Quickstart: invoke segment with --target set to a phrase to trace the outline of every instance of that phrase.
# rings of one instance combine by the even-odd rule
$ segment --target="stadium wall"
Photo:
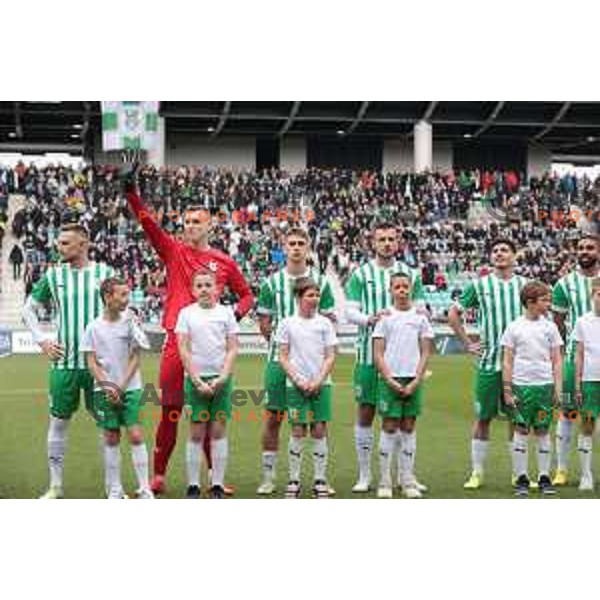
[[[291,136],[282,138],[280,146],[280,168],[290,173],[296,173],[306,168],[306,140],[302,137]]]
[[[531,145],[528,147],[527,160],[527,172],[529,177],[534,176],[539,177],[551,170],[552,162],[552,155],[549,149],[541,146],[535,146]]]
[[[404,171],[410,171],[414,170],[414,149],[412,141],[400,139],[385,139],[383,153],[383,171],[397,170]],[[453,146],[451,142],[434,140],[433,147],[433,169],[444,172],[453,169]]]
[[[452,142],[446,141],[434,141],[433,146],[433,155],[432,159],[433,163],[433,169],[438,171],[445,172],[451,171],[453,168],[453,147]]]
[[[165,153],[165,161],[167,165],[205,165],[252,169],[256,168],[256,136],[228,136],[220,135],[214,139],[205,135],[182,133],[170,133],[167,137]]]
[[[394,171],[392,170],[409,171],[414,169],[413,146],[411,142],[400,139],[385,139],[383,153],[383,171]]]

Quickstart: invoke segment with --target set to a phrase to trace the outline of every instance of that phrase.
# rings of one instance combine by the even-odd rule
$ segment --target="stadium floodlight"
[[[346,131],[342,129],[338,129],[337,131],[337,135],[341,136],[345,135]]]
[[[70,138],[74,139],[78,139],[80,138],[80,134],[79,134],[73,133],[75,134],[70,134]]]
[[[211,133],[215,131],[215,128],[211,126],[210,126],[208,127],[207,128],[207,132]]]
[[[8,135],[9,138],[15,138],[17,136],[16,132],[9,132]]]
[[[463,138],[468,139],[472,138],[473,136],[473,134],[469,133],[465,133],[464,135],[463,133]]]
[[[596,140],[597,139],[593,136],[588,136],[587,139],[587,141],[591,143],[591,142],[595,142]]]
[[[73,124],[72,128],[73,127],[75,129],[82,129],[83,127],[83,125],[78,123],[77,124]]]

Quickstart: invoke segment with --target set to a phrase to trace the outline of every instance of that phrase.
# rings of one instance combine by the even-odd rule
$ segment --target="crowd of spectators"
[[[202,167],[155,168],[147,165],[138,172],[140,192],[169,233],[181,235],[181,216],[188,205],[201,206],[220,213],[211,243],[235,257],[256,292],[265,275],[278,268],[285,259],[282,246],[283,233],[292,221],[306,226],[310,234],[315,264],[323,271],[333,266],[343,283],[354,266],[370,256],[369,232],[374,221],[384,219],[404,224],[403,260],[421,270],[426,289],[449,295],[456,294],[466,277],[485,272],[490,241],[498,237],[509,237],[519,246],[518,271],[550,283],[572,265],[574,244],[584,215],[597,211],[600,197],[600,182],[583,177],[549,175],[527,179],[512,171],[415,174],[309,169],[294,175],[276,169],[254,172]],[[13,169],[0,169],[0,230],[2,226],[2,202],[11,192],[25,195],[26,206],[16,214],[11,226],[24,247],[26,289],[27,293],[49,263],[58,260],[54,246],[61,222],[77,220],[87,225],[92,243],[91,258],[108,261],[124,273],[132,289],[132,301],[150,322],[159,322],[165,273],[138,225],[129,212],[116,166],[88,166],[78,170],[60,166],[37,167],[20,164]]]

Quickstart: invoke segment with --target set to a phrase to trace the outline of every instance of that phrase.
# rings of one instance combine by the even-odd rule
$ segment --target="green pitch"
[[[436,357],[430,362],[433,375],[426,383],[424,414],[418,425],[417,476],[431,488],[427,498],[512,498],[506,426],[503,421],[492,426],[492,441],[485,488],[477,492],[467,493],[461,488],[470,468],[470,425],[472,417],[471,381],[473,364],[468,357],[460,356]],[[45,491],[47,483],[46,450],[47,409],[46,404],[47,366],[44,357],[26,356],[0,359],[0,380],[3,384],[0,393],[0,442],[2,449],[0,468],[0,498],[35,498]],[[329,481],[336,489],[338,498],[354,498],[350,490],[355,481],[356,467],[353,436],[355,409],[351,385],[352,357],[339,357],[335,372],[335,408],[329,438],[330,448]],[[71,426],[65,463],[65,491],[68,498],[103,498],[103,474],[97,429],[82,406]],[[247,406],[240,409],[241,421],[229,424],[230,457],[226,480],[236,486],[236,498],[253,498],[261,477],[260,462],[261,411],[249,400]],[[184,441],[187,434],[187,422],[180,425],[179,440],[170,465],[167,498],[181,498],[185,489]],[[236,370],[237,388],[258,390],[261,385],[262,357],[240,357]],[[280,497],[287,478],[287,426],[282,426],[281,447],[277,479],[279,493],[274,497]],[[158,355],[147,355],[143,361],[144,381],[157,383]],[[127,491],[132,492],[135,487],[128,448],[124,441],[123,480]],[[304,457],[306,472],[304,495],[308,495],[312,473],[312,457],[307,451]],[[558,497],[575,498],[584,496],[573,485],[558,490]],[[146,423],[147,441],[152,443],[154,426],[150,417],[155,406],[149,403]],[[572,451],[572,475],[576,475],[577,455]],[[531,473],[535,473],[533,444],[530,448]],[[373,472],[377,473],[377,452],[373,452]],[[596,449],[595,464],[600,465]],[[376,497],[373,492],[365,497]]]

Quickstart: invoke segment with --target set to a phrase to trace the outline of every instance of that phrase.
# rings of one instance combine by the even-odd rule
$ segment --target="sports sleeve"
[[[429,320],[423,315],[422,316],[420,331],[420,338],[434,339],[435,335],[433,328]]]
[[[239,324],[232,310],[227,310],[227,316],[228,314],[226,325],[226,335],[237,335],[240,331]]]
[[[362,304],[362,299],[364,287],[364,282],[356,269],[353,273],[345,289],[346,302],[345,311],[346,320],[355,325],[366,326],[368,323],[369,316],[361,310]]]
[[[175,334],[189,334],[190,332],[189,324],[187,316],[187,311],[183,308],[179,313],[175,329]]]
[[[37,301],[31,294],[26,300],[21,313],[23,321],[32,333],[32,336],[35,343],[39,344],[48,339],[52,339],[52,335],[48,332],[44,331],[41,326],[37,311],[42,307],[44,303]]]
[[[288,322],[285,318],[279,325],[276,331],[275,336],[275,340],[277,344],[289,344],[289,331]]]
[[[273,315],[275,311],[275,299],[268,279],[261,284],[258,299],[256,312],[260,315]]]
[[[335,346],[338,344],[338,341],[336,333],[332,323],[328,319],[325,324],[326,327],[325,332],[325,337],[324,341],[327,348]]]
[[[175,250],[176,243],[174,239],[165,232],[156,221],[154,217],[156,215],[155,211],[150,211],[137,192],[129,190],[126,195],[131,210],[142,227],[150,243],[162,259],[166,262]]]
[[[567,313],[569,308],[569,298],[566,292],[564,282],[561,278],[554,286],[552,292],[552,310],[559,313]]]
[[[386,334],[386,327],[387,319],[380,319],[375,325],[372,335],[372,338],[385,338]]]
[[[80,350],[83,352],[91,352],[95,351],[95,342],[93,332],[93,327],[90,323],[85,329],[81,344],[80,345]]]
[[[348,303],[354,303],[360,305],[362,300],[363,291],[364,283],[358,272],[358,269],[353,272],[347,284],[345,289],[345,293],[346,299]]]
[[[229,267],[227,284],[230,290],[239,298],[235,310],[235,315],[238,320],[242,318],[254,307],[255,299],[250,288],[239,267],[235,261],[231,259]]]
[[[500,341],[500,345],[504,347],[513,348],[515,347],[515,340],[513,331],[513,327],[509,325],[503,334]]]
[[[335,308],[335,300],[332,288],[330,279],[325,277],[325,281],[322,290],[320,298],[319,309],[320,312],[325,314],[334,312]]]
[[[37,303],[44,304],[48,304],[52,299],[52,295],[50,286],[49,282],[48,271],[46,271],[42,277],[33,287],[31,294],[31,296]]]
[[[475,283],[471,282],[463,291],[458,301],[459,306],[464,309],[479,308],[479,300],[477,295]]]
[[[417,273],[413,281],[412,292],[412,300],[417,304],[424,304],[425,302],[424,288],[423,287],[421,274]]]
[[[132,339],[134,348],[137,349],[149,350],[151,347],[150,343],[139,321],[136,316],[132,313],[128,314],[128,319],[130,338]]]
[[[551,347],[554,348],[560,347],[564,345],[562,338],[558,329],[555,323],[550,322],[551,330],[552,331],[551,336]]]

